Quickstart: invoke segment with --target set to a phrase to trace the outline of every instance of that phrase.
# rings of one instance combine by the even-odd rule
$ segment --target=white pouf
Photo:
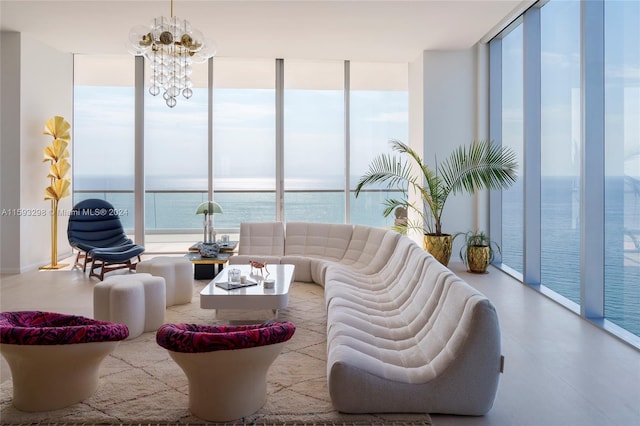
[[[125,324],[129,330],[129,339],[137,337],[143,333],[156,330],[165,322],[166,290],[164,278],[144,273],[122,275],[112,275],[94,286],[94,319],[115,322]]]
[[[190,260],[180,257],[164,257],[160,256],[139,262],[136,269],[138,273],[148,273],[154,276],[159,276],[165,278],[166,288],[166,306],[168,307],[173,305],[190,303],[192,299],[194,289],[193,280],[193,266]]]

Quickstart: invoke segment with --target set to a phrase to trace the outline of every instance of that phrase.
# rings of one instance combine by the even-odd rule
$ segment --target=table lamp
[[[212,220],[211,215],[216,213],[223,214],[223,211],[221,207],[218,203],[211,201],[207,201],[200,204],[196,210],[196,214],[204,214],[204,232],[203,243],[215,243],[215,239],[216,233],[214,229]]]

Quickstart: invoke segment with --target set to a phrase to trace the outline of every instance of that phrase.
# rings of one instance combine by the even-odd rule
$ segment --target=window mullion
[[[581,120],[582,128],[581,137],[582,141],[581,160],[581,315],[587,318],[595,319],[604,317],[604,156],[604,110],[605,106],[604,91],[604,2],[600,0],[581,2]]]
[[[541,48],[540,9],[532,8],[525,13],[523,26],[524,34],[524,91],[523,95],[524,101],[523,109],[524,123],[524,241],[523,278],[524,282],[529,285],[538,286],[541,281],[541,220],[540,216],[541,196]]]
[[[145,142],[144,137],[144,129],[145,125],[144,116],[144,58],[136,55],[135,60],[135,120],[134,130],[135,134],[134,139],[134,202],[135,208],[134,215],[134,239],[137,244],[141,245],[145,245],[145,172],[144,149]]]
[[[276,221],[284,221],[284,59],[276,59],[275,64],[276,68],[275,72],[276,78],[275,87],[276,121],[275,125],[276,133],[276,195]]]
[[[502,144],[502,41],[499,37],[490,42],[489,75],[490,80],[489,85],[489,137],[491,141]],[[491,190],[489,194],[489,236],[502,248],[502,189]],[[501,252],[496,252],[494,262],[498,263],[502,262]]]

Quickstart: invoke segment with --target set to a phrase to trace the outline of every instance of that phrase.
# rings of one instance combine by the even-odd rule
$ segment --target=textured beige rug
[[[122,343],[103,363],[101,371],[101,382],[95,394],[87,400],[64,409],[40,413],[24,413],[12,406],[12,381],[7,379],[0,387],[0,420],[3,425],[16,424],[81,424],[85,425],[132,424],[201,424],[206,423],[191,415],[188,409],[188,383],[182,371],[171,359],[166,351],[155,343],[155,333],[146,333],[139,337]],[[339,413],[333,409],[329,395],[326,380],[326,317],[323,300],[323,289],[315,284],[295,283],[292,288],[288,308],[279,313],[278,319],[292,321],[297,327],[296,333],[271,367],[268,376],[268,396],[266,404],[255,414],[239,420],[234,424],[269,425],[300,425],[307,424],[330,425],[374,424],[379,425],[431,425],[430,417],[425,414],[404,414],[354,415]],[[248,312],[221,311],[217,313],[199,308],[199,292],[206,283],[202,281],[196,281],[195,295],[191,304],[173,306],[167,309],[166,322],[184,323],[237,323],[252,319],[259,320],[269,319],[272,315],[271,311]]]

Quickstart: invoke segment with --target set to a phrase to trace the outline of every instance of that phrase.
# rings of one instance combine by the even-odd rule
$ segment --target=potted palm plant
[[[483,231],[470,231],[460,235],[464,235],[464,242],[460,252],[460,257],[470,272],[477,273],[487,273],[487,266],[493,261],[496,252],[501,253],[500,246],[489,238]]]
[[[517,178],[517,163],[515,153],[509,148],[485,141],[474,142],[467,146],[461,146],[454,150],[448,158],[436,165],[434,169],[430,168],[415,151],[406,144],[397,140],[391,140],[392,150],[398,155],[391,153],[380,154],[371,161],[368,171],[359,179],[355,193],[356,198],[365,187],[375,185],[383,185],[389,190],[399,191],[401,197],[385,199],[385,218],[399,206],[417,214],[418,219],[411,219],[394,227],[397,231],[405,233],[410,229],[420,230],[424,235],[423,243],[425,249],[446,266],[451,256],[452,236],[442,232],[442,217],[445,205],[450,195],[461,193],[471,194],[481,189],[503,189],[513,184]],[[418,204],[409,202],[409,194],[413,192],[419,194],[422,202]]]

